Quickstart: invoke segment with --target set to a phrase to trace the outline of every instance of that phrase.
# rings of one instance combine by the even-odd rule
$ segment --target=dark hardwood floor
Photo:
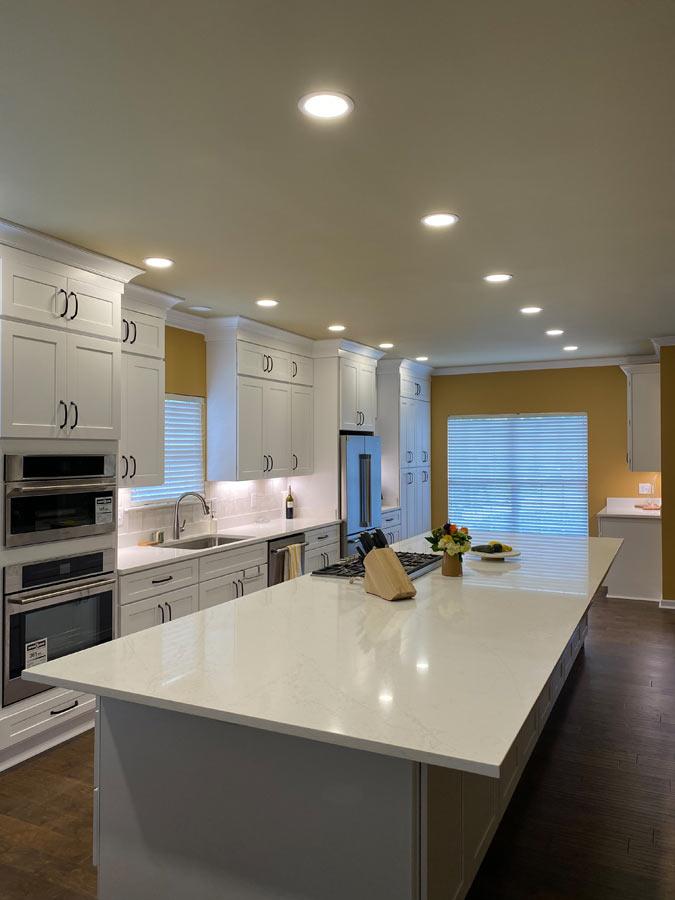
[[[536,748],[469,895],[469,900],[661,900],[675,897],[675,801],[671,785],[675,775],[675,611],[662,611],[654,604],[597,598],[592,606],[585,652],[580,655]],[[0,775],[0,900],[78,900],[95,897],[95,871],[91,865],[91,791],[93,772],[93,736],[90,732]]]

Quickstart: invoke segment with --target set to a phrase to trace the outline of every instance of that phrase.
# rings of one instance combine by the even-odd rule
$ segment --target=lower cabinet
[[[120,625],[120,632],[122,636],[130,634],[197,612],[199,608],[199,588],[197,584],[186,588],[164,593],[128,604],[121,606]]]
[[[267,587],[267,565],[257,565],[241,571],[235,571],[199,584],[199,609],[203,610],[229,601],[237,598],[246,596]]]
[[[327,546],[315,549],[307,550],[305,557],[305,574],[307,574],[338,562],[340,558],[340,547],[339,543],[334,543]]]
[[[406,539],[429,531],[431,526],[430,517],[430,472],[428,468],[410,468],[401,470],[400,479],[401,527],[401,538]]]

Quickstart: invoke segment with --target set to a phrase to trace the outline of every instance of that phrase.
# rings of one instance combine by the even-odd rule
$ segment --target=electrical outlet
[[[653,492],[653,485],[650,483],[639,483],[639,495],[651,495]]]

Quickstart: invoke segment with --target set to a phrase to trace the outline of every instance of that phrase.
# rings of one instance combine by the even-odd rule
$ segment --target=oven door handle
[[[10,487],[8,485],[7,494],[8,497],[14,497],[29,493],[41,493],[45,495],[61,493],[77,493],[79,489],[91,490],[95,489],[112,490],[116,488],[116,482],[107,480],[103,482],[79,483],[74,483],[45,486],[32,485],[28,486],[19,485]]]
[[[48,601],[57,600],[71,595],[74,600],[80,598],[89,594],[96,593],[99,589],[116,584],[117,579],[113,578],[94,582],[74,588],[73,587],[23,598],[12,597],[9,601],[9,605],[19,608],[36,603],[43,605],[48,605]]]

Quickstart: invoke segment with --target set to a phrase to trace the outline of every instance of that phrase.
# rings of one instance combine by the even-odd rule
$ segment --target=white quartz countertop
[[[118,548],[117,563],[117,571],[121,576],[150,567],[159,566],[189,557],[225,552],[229,549],[239,549],[262,541],[266,541],[323,526],[338,524],[341,520],[322,517],[305,517],[290,519],[276,519],[266,523],[245,524],[227,528],[219,528],[217,534],[227,536],[245,536],[247,540],[223,546],[199,550],[191,550],[183,548],[160,545],[156,546],[130,546]],[[185,535],[185,537],[199,537],[199,534]]]
[[[25,678],[105,696],[497,777],[504,759],[620,547],[621,540],[606,538],[560,538],[500,534],[474,536],[476,543],[492,537],[504,539],[523,552],[518,559],[502,562],[466,558],[464,578],[444,578],[439,569],[415,581],[417,597],[394,604],[365,593],[362,583],[309,575],[28,670]],[[420,537],[399,544],[399,549],[428,550],[428,544]]]
[[[661,510],[647,510],[636,507],[636,504],[645,503],[653,503],[661,505],[661,498],[657,498],[647,495],[639,498],[607,498],[607,505],[597,514],[599,518],[612,517],[622,517],[640,519],[661,519]]]

